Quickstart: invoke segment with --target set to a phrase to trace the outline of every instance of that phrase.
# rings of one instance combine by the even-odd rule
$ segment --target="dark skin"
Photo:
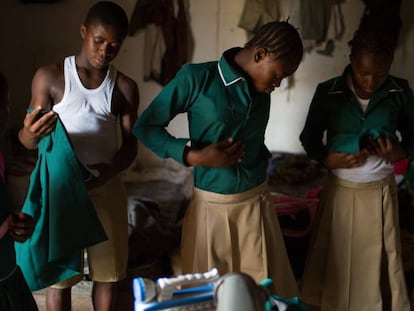
[[[352,69],[352,79],[356,92],[360,98],[365,99],[371,98],[372,94],[381,87],[386,80],[388,76],[393,59],[392,56],[386,53],[378,53],[376,54],[361,50],[351,52],[350,61]],[[368,143],[366,147],[362,149],[357,153],[353,154],[347,154],[339,152],[332,152],[326,155],[322,162],[327,169],[346,168],[352,168],[362,166],[369,155],[376,155],[381,158],[390,163],[394,163],[407,157],[407,152],[401,146],[399,142],[390,137],[379,137],[375,139],[372,137],[368,137]]]
[[[92,181],[87,183],[88,190],[104,184],[110,179],[131,165],[136,156],[137,150],[137,140],[132,134],[132,127],[136,120],[139,101],[139,94],[137,84],[133,80],[122,73],[118,72],[117,80],[112,97],[111,112],[119,117],[121,129],[122,143],[111,163],[87,163],[88,168],[98,171],[98,176]],[[26,148],[35,149],[40,138],[50,133],[54,129],[57,117],[52,110],[40,117],[40,109],[50,109],[61,101],[65,90],[64,79],[63,63],[49,65],[38,69],[34,76],[32,83],[32,95],[30,106],[34,111],[26,114],[23,127],[19,133],[19,139]],[[117,56],[125,37],[125,32],[115,26],[103,24],[98,20],[86,26],[81,24],[80,31],[83,42],[81,50],[75,57],[79,77],[86,88],[97,88],[103,81],[106,75],[109,63]],[[94,282],[92,296],[94,310],[112,310],[116,293],[116,282]],[[49,287],[47,291],[46,300],[48,311],[61,310],[71,310],[71,288],[59,289]]]
[[[34,230],[35,224],[35,223],[32,217],[24,213],[20,212],[14,214],[13,215],[10,219],[9,228],[9,233],[13,239],[14,240],[21,243],[26,241],[28,238],[32,236]]]
[[[300,60],[288,59],[275,59],[273,54],[266,52],[265,48],[257,47],[249,48],[245,47],[235,54],[234,59],[229,62],[247,77],[251,88],[254,92],[270,94],[275,88],[279,87],[282,80],[295,72],[299,66]],[[211,144],[201,149],[195,149],[188,146],[185,151],[184,159],[187,164],[193,166],[218,167],[230,167],[240,161],[244,154],[245,147],[241,141],[236,141],[232,136],[226,140]]]
[[[34,227],[34,221],[32,217],[28,215],[21,212],[17,212],[8,217],[7,222],[8,220],[8,231],[12,238],[17,242],[23,242],[27,240],[33,233]],[[0,72],[0,135],[6,129],[10,106],[9,94],[9,90],[7,81],[4,75]]]
[[[132,127],[137,117],[137,110],[139,98],[138,88],[135,82],[123,74],[119,72],[112,100],[112,113],[120,117],[122,137],[122,145],[111,163],[94,163],[88,164],[88,168],[99,171],[98,177],[86,185],[90,189],[104,184],[111,178],[129,166],[134,160],[137,150],[137,140],[132,134]],[[27,149],[35,149],[40,138],[50,133],[54,128],[57,117],[52,110],[40,117],[40,110],[49,109],[55,104],[61,101],[64,91],[64,83],[63,62],[39,68],[35,74],[32,83],[32,96],[30,106],[34,111],[26,114],[23,127],[19,133],[20,140]],[[123,40],[119,30],[111,26],[98,24],[87,27],[81,25],[81,35],[84,41],[82,50],[76,57],[76,62],[80,79],[86,88],[96,88],[101,84],[106,75],[108,64],[117,56]]]

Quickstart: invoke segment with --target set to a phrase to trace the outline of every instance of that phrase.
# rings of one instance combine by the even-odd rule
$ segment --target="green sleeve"
[[[326,102],[326,97],[325,99],[326,92],[319,84],[312,99],[304,127],[300,135],[300,140],[305,151],[308,156],[313,159],[320,161],[324,157],[325,153],[325,147],[323,143],[323,137],[327,127],[326,122],[326,117],[327,113],[324,107]]]
[[[173,158],[178,162],[184,164],[183,156],[185,147],[189,139],[187,138],[178,138],[171,135],[166,129],[169,123],[177,114],[187,112],[195,93],[196,85],[196,81],[191,72],[189,65],[185,65],[177,74],[174,79],[167,84],[153,101],[149,105],[144,111],[133,126],[133,133],[145,146],[151,150],[161,158]]]
[[[404,106],[402,111],[398,129],[401,135],[401,143],[403,148],[409,153],[409,157],[412,158],[414,157],[414,128],[413,124],[414,116],[414,97],[412,89],[407,85],[407,87],[404,95],[403,102]]]

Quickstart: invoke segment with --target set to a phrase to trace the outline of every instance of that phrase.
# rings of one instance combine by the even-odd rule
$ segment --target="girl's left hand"
[[[378,156],[382,158],[387,162],[392,164],[403,159],[407,157],[407,153],[401,146],[399,142],[394,139],[390,137],[381,137],[381,136],[376,139],[369,137],[369,142],[368,149],[370,153]]]
[[[97,163],[95,164],[87,164],[87,168],[91,170],[96,172],[95,178],[94,178],[90,181],[86,182],[86,186],[88,190],[90,190],[100,186],[104,184],[113,177],[117,175],[119,172],[112,164],[108,163]]]

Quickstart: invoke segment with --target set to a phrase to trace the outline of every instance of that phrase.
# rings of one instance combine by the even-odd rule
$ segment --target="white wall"
[[[78,53],[80,46],[79,26],[88,9],[96,1],[86,0],[62,0],[53,4],[24,5],[19,0],[0,0],[0,29],[1,47],[0,68],[9,79],[13,102],[12,126],[20,126],[26,108],[30,97],[30,82],[36,68],[41,65],[59,60],[66,55]],[[337,41],[333,57],[323,56],[314,51],[306,53],[303,61],[294,77],[294,87],[281,91],[275,91],[272,95],[271,115],[266,136],[266,143],[270,150],[293,152],[297,153],[303,151],[298,139],[316,83],[341,73],[348,60],[348,50],[347,43],[359,21],[363,10],[362,0],[348,0],[341,6],[345,17],[346,31],[341,41]],[[237,26],[245,0],[190,0],[191,25],[195,40],[193,63],[218,59],[223,51],[230,47],[243,45],[247,39],[245,31]],[[142,32],[127,38],[115,63],[121,70],[138,82],[141,96],[140,113],[161,89],[155,82],[144,82],[142,78],[143,44],[144,33]],[[414,7],[412,0],[404,0],[401,12],[404,24],[402,34],[406,39],[397,51],[392,73],[405,77],[414,85],[414,60],[408,56],[414,52],[414,31],[413,27]],[[173,134],[180,136],[186,135],[188,130],[184,116],[178,116],[169,127]],[[141,146],[139,160],[147,165],[157,165],[165,162],[158,159],[150,152]],[[137,0],[116,0],[130,16]],[[280,0],[282,2],[298,0]]]

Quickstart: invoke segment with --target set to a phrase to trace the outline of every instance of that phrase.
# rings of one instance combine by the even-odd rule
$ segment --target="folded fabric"
[[[81,249],[98,243],[107,240],[106,234],[98,218],[93,205],[89,198],[84,181],[92,175],[80,164],[73,151],[72,146],[62,123],[58,118],[55,130],[40,140],[38,146],[38,159],[31,175],[29,188],[22,211],[34,218],[36,224],[33,235],[26,242],[15,244],[18,265],[20,266],[29,286],[32,291],[41,289],[81,273]]]

